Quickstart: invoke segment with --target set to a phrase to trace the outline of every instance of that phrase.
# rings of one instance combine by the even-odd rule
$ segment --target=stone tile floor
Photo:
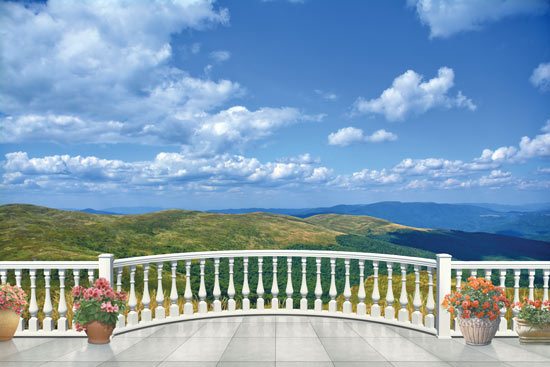
[[[155,366],[238,367],[268,366],[287,367],[323,367],[327,366],[346,367],[359,366],[386,367],[429,367],[452,366],[480,367],[515,366],[527,367],[550,366],[550,345],[520,345],[517,339],[497,338],[490,346],[476,347],[467,346],[462,339],[438,340],[434,336],[407,329],[367,322],[300,316],[248,316],[218,319],[182,322],[139,330],[116,336],[109,345],[90,345],[83,338],[17,338],[12,341],[0,343],[0,366],[96,367],[103,366],[151,367]]]

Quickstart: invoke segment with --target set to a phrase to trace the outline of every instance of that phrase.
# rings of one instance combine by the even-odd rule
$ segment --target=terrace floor
[[[363,366],[381,367],[402,366],[434,367],[445,366],[495,367],[500,366],[550,366],[550,347],[543,345],[520,345],[517,339],[495,339],[491,345],[480,347],[466,346],[463,339],[439,340],[434,336],[406,329],[368,322],[301,316],[248,316],[181,322],[139,330],[115,336],[109,345],[89,345],[85,338],[17,338],[12,341],[0,343],[0,366],[50,366],[54,367],[73,366],[77,367],[110,366],[144,367],[161,366],[240,367],[265,366],[290,367],[313,366],[317,367],[334,366],[342,367]]]

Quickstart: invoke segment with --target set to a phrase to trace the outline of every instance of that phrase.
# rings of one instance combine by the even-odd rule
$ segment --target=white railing
[[[70,328],[67,321],[69,288],[80,283],[81,275],[88,276],[87,284],[92,284],[95,276],[107,278],[116,289],[129,292],[127,315],[120,315],[115,334],[148,326],[199,318],[255,314],[291,314],[338,317],[373,321],[401,326],[434,334],[441,338],[460,336],[460,331],[455,329],[448,313],[440,306],[444,296],[451,291],[453,282],[457,289],[468,275],[476,275],[479,269],[485,270],[484,277],[495,276],[500,286],[506,287],[513,282],[514,301],[519,300],[522,280],[527,287],[529,298],[533,299],[536,292],[542,291],[542,297],[548,300],[548,284],[550,272],[550,261],[517,261],[475,262],[453,261],[450,255],[440,254],[434,259],[370,253],[296,250],[257,250],[253,251],[222,251],[168,254],[118,259],[109,254],[101,254],[97,261],[54,262],[32,261],[17,262],[0,261],[0,279],[3,284],[12,279],[29,293],[28,317],[22,318],[16,336],[84,336]],[[515,325],[510,321],[513,311],[502,309],[501,314],[501,326],[497,336],[513,336]],[[54,312],[51,287],[53,276],[56,284],[57,312]],[[37,297],[37,275],[44,293],[43,297]],[[70,271],[73,280],[69,286],[66,282]],[[365,284],[373,288],[367,296]],[[44,300],[41,309],[37,302],[39,298]],[[385,279],[384,285],[379,279],[382,275]],[[156,276],[156,281],[150,278],[151,273]]]

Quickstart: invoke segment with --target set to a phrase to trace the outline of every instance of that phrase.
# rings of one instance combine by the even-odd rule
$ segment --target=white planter
[[[492,321],[487,318],[471,318],[465,319],[459,316],[458,320],[463,337],[468,345],[486,345],[490,344],[498,329],[500,321],[499,317]]]

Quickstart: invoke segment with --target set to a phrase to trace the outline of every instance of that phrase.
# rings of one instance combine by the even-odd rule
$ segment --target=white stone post
[[[359,260],[359,279],[358,298],[359,302],[357,306],[357,315],[361,316],[366,315],[366,306],[364,300],[365,302],[366,294],[365,288],[364,273],[364,260]]]
[[[200,301],[199,302],[199,308],[198,312],[201,313],[207,313],[208,309],[207,307],[206,298],[207,294],[205,284],[205,259],[201,259],[199,265],[200,263],[200,282],[199,293],[198,293]]]
[[[534,288],[535,270],[533,269],[529,269],[528,273],[529,275],[529,300],[533,301],[534,299]]]
[[[386,302],[386,306],[384,310],[384,317],[389,320],[395,320],[395,310],[393,306],[394,301],[393,286],[393,263],[387,261],[387,285]]]
[[[414,311],[412,315],[412,323],[416,325],[423,325],[422,314],[420,311],[420,308],[422,304],[420,290],[420,267],[417,265],[414,266],[415,282],[415,290],[413,300]]]
[[[331,279],[329,291],[329,295],[331,299],[329,302],[329,312],[336,312],[337,310],[337,301],[336,303],[337,290],[335,282],[336,263],[336,259],[331,257],[330,261],[331,271]]]
[[[345,266],[345,282],[344,293],[343,293],[345,300],[343,304],[343,313],[346,314],[351,314],[352,310],[352,306],[350,300],[351,294],[350,281],[349,276],[350,278],[350,262],[349,258],[344,260]]]
[[[277,267],[278,259],[277,257],[273,257],[273,271],[272,269],[273,275],[271,291],[272,295],[271,308],[273,310],[277,310],[279,309],[278,296],[279,292],[277,276],[277,271],[278,273]]]
[[[65,294],[65,269],[58,269],[60,288],[59,298],[58,311],[59,317],[57,321],[57,327],[58,331],[63,332],[67,331],[68,327],[68,322],[66,316],[67,311],[68,311]]]
[[[258,261],[258,282],[256,291],[258,298],[257,297],[256,309],[261,310],[265,309],[264,308],[264,300],[263,296],[265,291],[264,289],[263,282],[263,258],[259,256]]]
[[[220,285],[219,280],[219,273],[220,259],[215,257],[214,262],[214,272],[215,278],[213,292],[214,301],[213,304],[213,308],[214,312],[220,312],[222,311],[222,307],[220,299],[221,293]]]
[[[169,317],[178,317],[179,315],[178,295],[177,286],[177,261],[171,261],[171,281],[170,302],[171,302],[169,310]]]
[[[436,321],[437,335],[439,339],[451,339],[450,330],[450,314],[444,307],[442,304],[444,300],[445,295],[450,294],[451,290],[451,260],[452,256],[448,254],[437,254],[437,304],[438,309]]]
[[[116,291],[121,293],[122,289],[122,281],[123,269],[124,268],[120,267],[116,269],[117,276],[116,279]],[[126,322],[124,313],[119,313],[116,327],[119,328],[125,327]]]
[[[78,269],[73,269],[73,275],[74,287],[79,286],[80,278],[80,270]],[[76,324],[73,319],[71,328],[76,330]],[[73,302],[73,306],[72,308],[73,312],[73,316],[76,309],[74,303]]]
[[[43,310],[45,316],[43,320],[43,331],[52,331],[54,328],[54,323],[52,317],[53,306],[51,300],[50,285],[51,273],[51,269],[44,269],[45,289],[45,299],[44,303]]]
[[[242,304],[242,311],[246,311],[250,310],[250,301],[248,297],[249,297],[250,291],[248,279],[248,260],[250,260],[247,257],[243,258],[243,282],[242,293],[243,297]]]
[[[514,304],[520,302],[519,291],[519,285],[520,281],[521,271],[520,269],[514,269],[514,297],[513,302]],[[512,321],[512,325],[514,332],[516,329],[516,318],[519,312],[519,308],[513,306],[512,311],[514,317]]]
[[[38,320],[37,316],[38,312],[38,306],[36,296],[36,269],[29,269],[30,280],[31,296],[30,295],[29,311],[30,315],[29,324],[29,331],[38,331]]]
[[[159,262],[157,265],[157,287],[156,298],[157,306],[155,309],[155,320],[165,319],[166,315],[166,311],[164,307],[164,297],[162,281],[163,262]]]
[[[134,325],[138,324],[138,314],[136,310],[137,303],[137,299],[135,289],[135,280],[136,266],[132,265],[130,268],[130,292],[128,301],[128,305],[130,310],[128,314],[128,319],[127,321],[128,325]]]
[[[428,276],[428,293],[427,297],[426,306],[427,314],[425,318],[425,326],[430,329],[435,328],[435,318],[434,313],[435,305],[433,283],[433,268],[429,267],[427,268]]]
[[[235,311],[236,309],[236,302],[234,298],[234,297],[236,293],[234,283],[234,260],[233,258],[229,258],[229,281],[228,288],[227,292],[229,297],[228,306],[228,311]]]
[[[184,309],[184,314],[187,315],[193,315],[194,311],[193,305],[192,302],[192,298],[191,277],[190,279],[191,273],[191,260],[187,260],[186,263],[186,280],[184,296],[185,300]]]
[[[104,278],[108,281],[111,286],[113,285],[113,271],[114,255],[112,254],[101,254],[98,256],[99,274],[99,278]]]
[[[150,264],[143,264],[143,290],[142,301],[143,309],[141,312],[141,323],[149,323],[152,319],[152,312],[150,308],[150,302],[151,302],[149,290],[149,274]]]
[[[373,284],[372,299],[373,305],[372,303],[370,315],[372,317],[380,317],[381,315],[381,311],[379,303],[378,303],[381,297],[380,298],[379,287],[379,282],[378,277],[379,265],[378,261],[373,261]]]
[[[507,310],[505,306],[503,306],[500,310],[500,316],[499,331],[502,332],[506,332],[508,328],[507,321],[505,317],[505,314]],[[505,283],[507,271],[506,269],[500,269],[499,279],[500,281],[500,286],[504,291],[506,290]]]
[[[316,260],[316,282],[315,293],[316,299],[314,303],[314,308],[315,312],[321,312],[322,310],[322,302],[321,298],[323,293],[321,281],[321,258],[317,257]]]
[[[407,279],[407,264],[400,264],[401,272],[401,289],[399,303],[400,301],[400,308],[398,312],[398,321],[400,322],[409,323],[409,312],[407,308],[408,304],[408,297],[406,285]]]
[[[308,303],[307,296],[308,292],[307,281],[306,273],[307,269],[307,259],[306,257],[302,257],[301,261],[302,269],[302,276],[300,292],[302,299],[301,297],[300,304],[300,310],[304,311],[308,309]]]
[[[293,293],[292,276],[292,257],[287,257],[287,278],[286,293],[287,297],[286,300],[286,309],[288,310],[292,310],[293,308],[293,301],[292,297]]]

